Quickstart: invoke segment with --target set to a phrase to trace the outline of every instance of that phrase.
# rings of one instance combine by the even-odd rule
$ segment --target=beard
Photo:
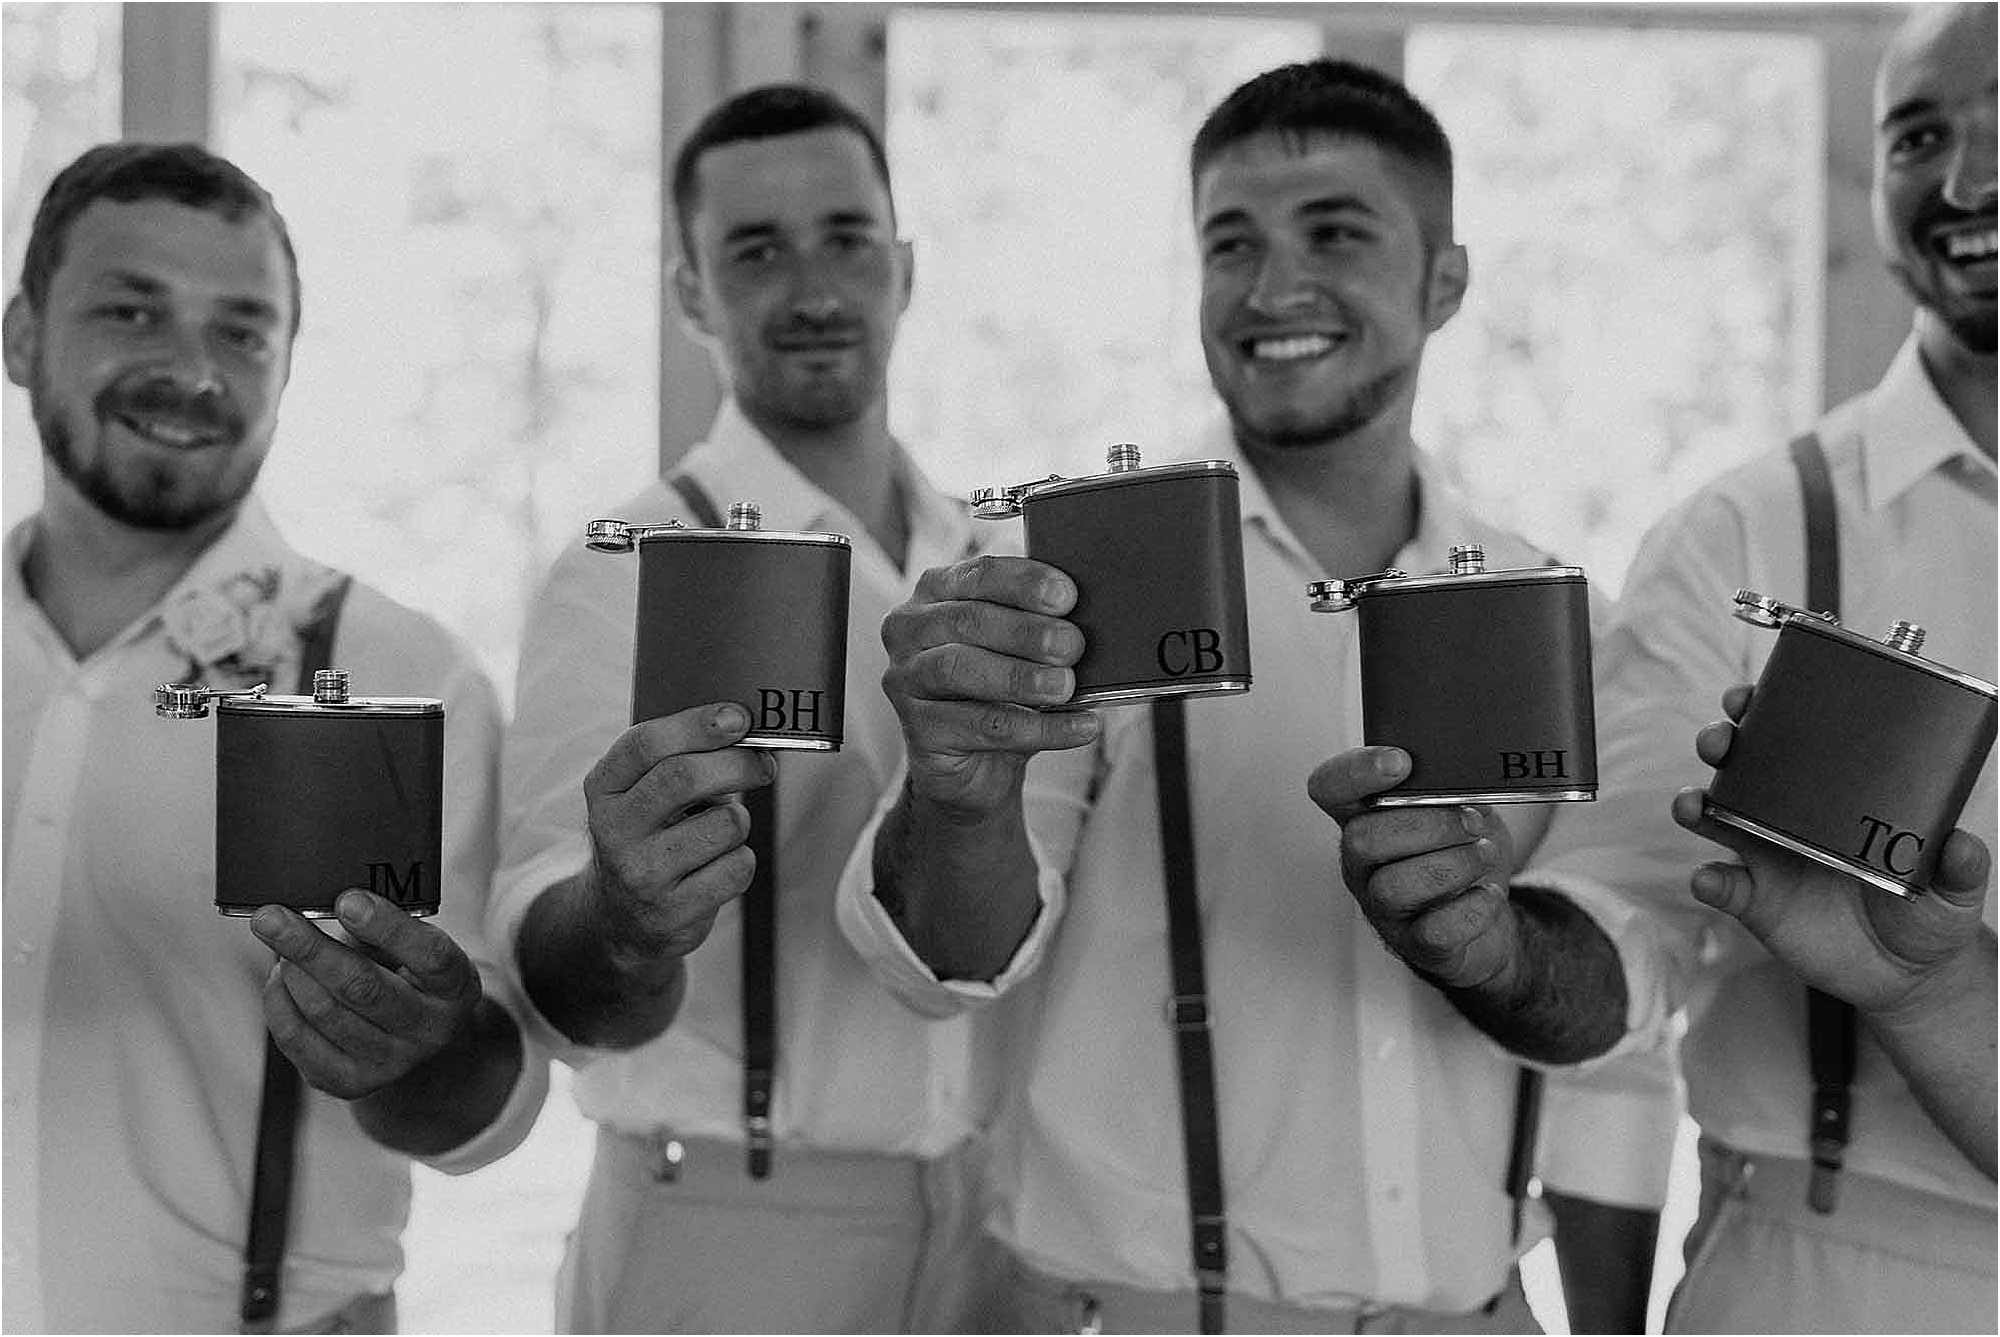
[[[1415,374],[1416,364],[1411,362],[1385,370],[1355,388],[1329,410],[1311,418],[1299,417],[1259,424],[1245,414],[1240,396],[1224,398],[1236,439],[1277,451],[1310,449],[1338,441],[1372,424],[1400,397]]]
[[[29,401],[45,458],[98,512],[133,528],[156,531],[178,531],[192,528],[237,507],[253,486],[257,471],[220,489],[187,490],[183,474],[165,461],[142,459],[122,479],[114,470],[106,452],[87,462],[77,447],[78,426],[49,383],[39,355],[32,370]],[[193,417],[206,417],[228,435],[225,443],[204,448],[229,451],[240,449],[245,428],[238,415],[209,397],[209,406],[198,408],[204,397],[189,397],[169,384],[154,380],[134,385],[121,381],[100,391],[91,402],[91,415],[101,436],[121,409],[175,407]]]

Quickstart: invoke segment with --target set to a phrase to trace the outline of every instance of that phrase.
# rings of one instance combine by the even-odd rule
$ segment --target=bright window
[[[637,491],[656,473],[659,322],[660,23],[651,5],[220,5],[216,146],[271,189],[301,255],[304,318],[278,440],[264,472],[263,494],[296,544],[439,616],[474,646],[509,695],[524,604],[558,548],[580,541],[585,513]]]
[[[1433,341],[1426,359],[1415,428],[1490,514],[1586,568],[1595,583],[1615,592],[1645,526],[1704,480],[1798,431],[1818,411],[1823,178],[1820,52],[1812,38],[1774,35],[1417,25],[1408,39],[1405,77],[1452,134],[1457,164],[1457,230],[1471,257],[1471,285],[1462,313]]]

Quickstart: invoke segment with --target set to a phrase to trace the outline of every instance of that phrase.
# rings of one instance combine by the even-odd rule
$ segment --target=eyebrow
[[[1917,97],[1904,100],[1888,110],[1879,122],[1878,129],[1886,129],[1896,123],[1936,110],[1937,105],[1935,101],[1927,97]]]
[[[1348,213],[1358,213],[1373,217],[1381,217],[1380,211],[1363,198],[1349,194],[1307,200],[1295,210],[1295,214],[1309,219]],[[1212,230],[1238,225],[1249,221],[1250,215],[1246,209],[1232,208],[1218,213],[1203,221],[1201,231],[1206,233]]]
[[[726,231],[722,238],[723,244],[728,245],[750,240],[759,240],[782,235],[784,229],[779,223],[769,220],[758,220],[739,224]],[[827,214],[814,221],[818,227],[882,227],[882,221],[874,212],[863,209],[844,209]]]

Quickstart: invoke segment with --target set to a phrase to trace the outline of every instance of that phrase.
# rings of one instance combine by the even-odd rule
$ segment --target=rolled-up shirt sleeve
[[[1066,905],[1069,869],[1087,813],[1096,746],[1036,755],[1028,765],[1023,792],[1023,811],[1029,845],[1035,861],[1039,909],[1033,924],[1004,967],[989,981],[941,978],[919,957],[875,894],[874,847],[882,822],[904,791],[904,775],[900,772],[850,853],[837,891],[836,914],[842,933],[889,992],[918,1014],[934,1018],[950,1017],[1004,995],[1037,969],[1062,921]]]
[[[554,885],[585,870],[591,857],[583,785],[588,775],[629,722],[638,563],[575,549],[561,555],[527,614],[521,645],[514,716],[501,754],[499,863],[487,916],[487,932],[518,995],[530,1032],[560,1060],[575,1065],[604,1051],[572,1042],[533,1006],[522,983],[516,949],[522,923],[535,900]]]

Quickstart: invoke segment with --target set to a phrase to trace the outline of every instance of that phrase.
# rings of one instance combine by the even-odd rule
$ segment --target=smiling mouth
[[[130,432],[148,441],[176,450],[189,450],[227,443],[230,434],[215,426],[189,424],[165,419],[141,417],[122,413],[113,415],[113,420]]]
[[[1940,230],[1932,235],[1929,242],[1932,252],[1947,263],[1956,266],[1970,266],[1994,261],[1996,250],[1996,227],[1991,222],[1980,225],[1972,225]]]
[[[1305,362],[1326,356],[1347,342],[1347,336],[1318,333],[1310,333],[1273,337],[1259,337],[1240,341],[1239,348],[1245,358],[1253,362],[1284,364]]]

